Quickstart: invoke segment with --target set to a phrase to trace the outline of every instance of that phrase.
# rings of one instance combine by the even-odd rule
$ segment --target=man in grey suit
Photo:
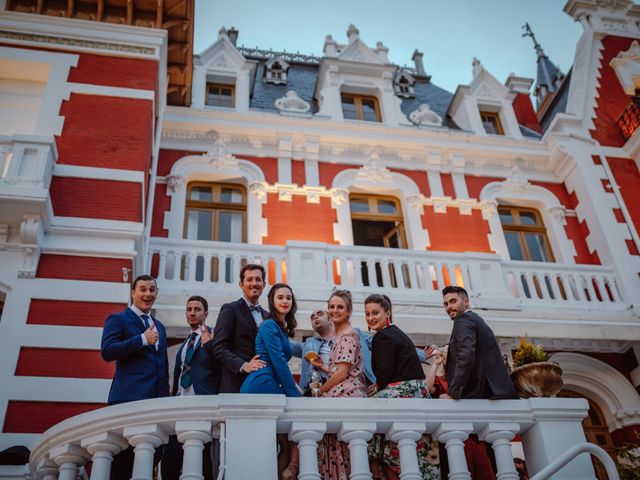
[[[448,355],[445,367],[449,393],[439,398],[466,399],[514,399],[518,398],[515,388],[510,378],[494,333],[481,317],[470,310],[468,294],[464,288],[456,286],[447,286],[442,290],[445,310],[454,323],[450,338]]]
[[[260,307],[258,303],[261,294],[265,286],[265,270],[262,265],[252,264],[246,264],[240,271],[240,287],[244,293],[241,299],[222,305],[214,330],[213,340],[205,344],[204,348],[213,355],[220,365],[218,393],[238,393],[242,384],[248,373],[261,368],[265,366],[265,362],[259,359],[259,355],[255,355],[255,340],[258,329],[263,320],[268,317],[268,312]]]

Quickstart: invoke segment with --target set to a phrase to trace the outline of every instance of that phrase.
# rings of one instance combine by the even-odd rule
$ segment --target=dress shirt
[[[243,298],[248,306],[258,328],[259,328],[263,321],[261,310],[256,309],[252,311],[251,306],[255,306],[249,302],[244,296]],[[259,307],[259,304],[254,305]]]
[[[186,389],[180,384],[180,378],[178,381],[178,389],[176,394],[177,396],[186,395],[195,395],[193,383]],[[194,355],[195,353],[195,349],[200,345],[201,339],[201,332],[200,328],[191,331],[197,333],[194,342]],[[184,346],[181,351],[181,365],[184,365],[185,360],[187,351],[188,338],[187,336],[187,340],[183,342]],[[180,376],[182,376],[182,370],[181,368]]]
[[[134,305],[132,305],[129,307],[139,318],[140,316],[140,321],[146,330],[148,327],[145,321],[142,317],[142,315],[147,315],[149,318],[149,325],[153,325],[153,321],[151,313],[146,313],[142,311]],[[141,333],[142,342],[144,346],[148,346],[149,344],[145,335]],[[155,350],[157,351],[159,346],[158,341],[154,346]]]

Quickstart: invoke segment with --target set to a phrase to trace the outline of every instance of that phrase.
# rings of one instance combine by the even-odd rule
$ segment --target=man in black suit
[[[258,302],[265,285],[265,270],[263,266],[255,264],[246,264],[240,271],[240,281],[239,285],[243,293],[242,299],[222,305],[215,326],[213,340],[205,344],[205,350],[211,353],[220,365],[218,393],[238,393],[243,382],[248,373],[264,367],[266,363],[259,359],[259,355],[255,355],[255,340],[258,328],[264,319],[268,318],[268,312],[261,308]]]
[[[440,398],[465,399],[514,399],[518,397],[506,367],[494,333],[481,317],[469,309],[469,298],[465,288],[454,286],[448,286],[443,289],[444,305],[446,312],[454,322],[449,344],[448,355],[445,368],[448,385],[448,395],[440,395]]]
[[[204,324],[208,315],[208,303],[206,299],[200,296],[192,296],[187,301],[185,313],[187,322],[191,330],[190,334],[186,337],[177,353],[173,377],[172,396],[203,395],[212,395],[217,393],[218,369],[216,362],[203,346],[212,339],[212,329]],[[178,480],[181,472],[183,459],[183,448],[176,436],[172,435],[166,445],[161,468],[163,480]],[[205,480],[213,480],[211,441],[205,445],[203,456],[203,474]]]

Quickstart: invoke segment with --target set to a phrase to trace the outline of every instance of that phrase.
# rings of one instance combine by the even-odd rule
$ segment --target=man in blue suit
[[[185,314],[187,322],[191,330],[190,334],[186,337],[177,353],[173,378],[173,384],[171,392],[173,396],[204,395],[210,395],[217,394],[217,386],[219,371],[216,361],[203,346],[212,339],[212,329],[204,324],[208,315],[208,303],[206,299],[198,295],[188,298],[186,305]],[[183,449],[176,436],[172,435],[166,445],[161,467],[162,480],[178,480],[180,475],[183,461]],[[203,457],[203,474],[205,480],[212,480],[213,476],[211,441],[205,445]]]
[[[151,315],[151,309],[156,300],[158,291],[155,279],[149,275],[140,275],[134,280],[131,291],[131,306],[124,311],[111,315],[106,319],[102,335],[101,350],[103,359],[108,362],[116,361],[115,372],[108,398],[109,405],[139,400],[169,396],[169,385],[166,331],[163,325]],[[111,479],[119,479],[130,478],[133,466],[133,448],[129,447],[114,458],[111,471]]]

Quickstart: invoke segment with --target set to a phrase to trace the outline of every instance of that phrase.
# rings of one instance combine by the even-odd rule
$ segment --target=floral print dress
[[[340,363],[348,363],[350,367],[348,377],[325,393],[324,397],[366,397],[363,362],[361,356],[361,347],[358,334],[351,329],[336,336],[329,359],[330,360],[329,369],[332,375],[338,370]],[[350,473],[350,461],[348,445],[338,440],[336,434],[326,434],[318,446],[318,459],[320,474],[322,479],[348,480]]]

